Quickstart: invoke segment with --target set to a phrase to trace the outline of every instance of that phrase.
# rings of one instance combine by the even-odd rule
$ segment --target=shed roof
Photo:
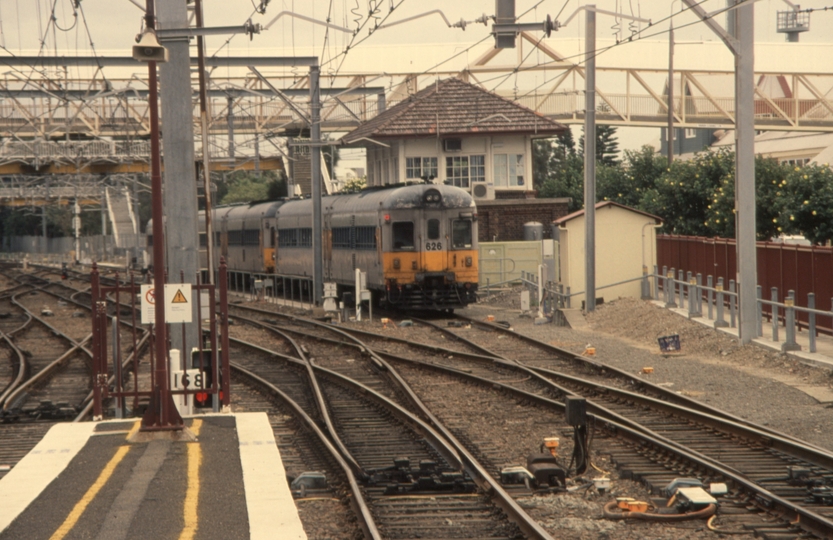
[[[342,144],[358,143],[364,138],[408,138],[428,136],[454,136],[487,134],[552,135],[566,131],[566,127],[529,109],[481,88],[456,78],[449,78],[432,84],[389,109],[342,137]]]
[[[616,207],[654,219],[658,224],[662,222],[662,218],[652,214],[612,201],[604,201],[595,204],[596,210],[606,207]],[[555,224],[560,225],[584,215],[584,209],[583,209],[562,217],[554,221]]]

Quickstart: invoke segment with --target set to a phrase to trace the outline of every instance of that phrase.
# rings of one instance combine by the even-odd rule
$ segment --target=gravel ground
[[[602,305],[586,317],[588,327],[581,330],[555,326],[551,324],[535,325],[533,319],[522,316],[513,305],[518,294],[507,293],[468,309],[468,315],[475,317],[493,314],[497,319],[510,321],[516,331],[579,353],[588,345],[595,347],[597,359],[746,419],[789,434],[833,451],[833,430],[823,428],[833,423],[833,408],[828,404],[823,404],[791,385],[813,385],[833,387],[833,371],[805,365],[785,355],[770,351],[753,344],[742,346],[733,338],[645,301],[629,298],[622,298]],[[656,338],[679,333],[682,352],[674,355],[661,355]],[[653,374],[642,374],[643,367],[654,367]]]

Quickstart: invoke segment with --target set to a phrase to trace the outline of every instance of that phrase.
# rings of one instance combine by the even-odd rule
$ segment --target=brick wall
[[[537,222],[544,224],[544,238],[551,238],[551,223],[555,220],[568,214],[568,206],[570,199],[564,198],[556,199],[499,199],[492,201],[477,201],[478,227],[478,240],[482,242],[491,241],[518,241],[523,240],[524,223]]]

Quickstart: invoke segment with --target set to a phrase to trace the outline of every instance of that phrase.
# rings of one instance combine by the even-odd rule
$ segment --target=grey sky
[[[449,21],[470,20],[494,13],[494,0],[271,0],[264,15],[254,14],[253,21],[265,24],[282,11],[290,11],[319,20],[330,18],[333,24],[353,28],[357,26],[350,9],[359,6],[361,20],[367,19],[368,5],[379,5],[379,21],[388,15],[391,2],[399,6],[386,20],[392,22],[437,9],[442,10]],[[39,40],[46,32],[48,18],[54,5],[58,28],[71,28],[75,19],[72,7],[73,0],[0,0],[0,25],[4,45],[14,52],[39,48]],[[236,50],[260,47],[280,49],[284,55],[293,48],[315,47],[325,59],[343,50],[352,36],[335,30],[330,31],[326,48],[324,47],[325,31],[323,27],[285,16],[268,31],[251,42],[243,36],[232,39],[231,47]],[[127,50],[140,27],[142,12],[128,0],[81,0],[95,46],[102,50]],[[448,28],[439,14],[378,31],[363,43],[371,45],[435,42],[454,44],[469,44],[485,36],[489,31],[483,24],[470,24],[465,31]],[[204,0],[207,26],[241,24],[254,13],[253,6],[262,0]],[[594,0],[599,8],[638,14],[657,22],[682,8],[682,1],[634,0]],[[776,11],[789,9],[784,0],[761,0],[756,3],[756,41],[783,41],[783,36],[775,32]],[[53,52],[56,37],[59,54],[87,53],[89,40],[79,13],[77,26],[66,32],[49,30],[47,38],[49,52]],[[548,14],[554,17],[564,7],[560,20],[564,20],[580,6],[589,3],[580,0],[549,0],[545,0],[522,18],[524,22],[541,21]],[[812,13],[811,32],[803,33],[800,40],[807,42],[830,41],[824,29],[833,23],[833,11]],[[679,39],[714,40],[711,34],[701,23],[679,31]],[[580,16],[568,26],[553,34],[553,38],[580,37],[583,31]],[[611,17],[599,16],[598,37],[613,37],[615,22]],[[516,11],[519,16],[537,4],[538,0],[516,0]],[[805,0],[800,3],[803,8],[819,8],[833,4],[831,0]],[[708,12],[725,6],[726,0],[707,0],[702,4]],[[694,20],[688,13],[675,17],[675,24],[683,25]],[[211,37],[208,49],[215,50],[224,42],[225,38]],[[369,24],[356,39],[365,38]],[[623,21],[619,26],[627,33],[628,23]],[[665,30],[668,23],[662,22],[656,30]]]
[[[209,53],[240,55],[319,55],[324,63],[323,73],[336,68],[348,43],[361,41],[349,54],[344,70],[408,71],[424,69],[486,38],[479,48],[442,67],[458,69],[490,47],[489,28],[473,22],[465,29],[449,28],[439,14],[433,15],[389,28],[381,28],[368,37],[368,30],[373,24],[365,24],[358,35],[331,30],[285,15],[268,30],[251,41],[245,36],[234,37],[225,47],[226,37],[211,36],[206,40]],[[73,9],[73,0],[0,0],[0,43],[14,54],[36,54],[42,38],[47,37],[42,54],[67,56],[92,54],[89,44],[91,38],[99,54],[128,54],[134,38],[140,29],[143,12],[129,0],[81,0],[84,17]],[[495,0],[270,0],[265,14],[254,13],[254,7],[263,0],[203,0],[207,26],[238,25],[249,19],[265,25],[283,11],[293,11],[301,15],[322,21],[329,18],[334,25],[356,28],[358,24],[350,10],[359,6],[359,25],[367,19],[369,6],[379,6],[378,21],[390,23],[434,10],[441,10],[450,23],[494,14]],[[684,8],[682,0],[594,0],[598,8],[635,14],[653,20],[656,26],[644,30],[644,35],[656,34],[655,44],[627,45],[618,48],[617,55],[601,55],[597,61],[600,66],[608,62],[627,68],[638,62],[655,64],[660,69],[667,63],[667,16]],[[582,0],[516,0],[516,11],[522,22],[540,22],[549,14],[563,22],[581,6],[592,2]],[[784,35],[775,33],[776,12],[789,9],[784,0],[760,0],[755,3],[757,43],[784,43]],[[542,42],[558,50],[574,54],[583,50],[583,15]],[[720,69],[731,69],[731,57],[711,58],[715,47],[692,45],[677,49],[675,61],[681,68],[688,59]],[[717,41],[716,37],[689,12],[674,17],[677,41]],[[827,30],[833,22],[832,11],[812,13],[811,30],[801,35],[801,43],[822,43],[830,40]],[[599,14],[596,32],[600,41],[612,39],[618,27],[622,38],[629,34],[629,23]],[[623,148],[636,147],[659,136],[657,129],[634,130],[636,136],[620,137]],[[773,51],[789,61],[791,55],[798,60],[808,55],[792,44],[768,48],[766,55],[758,55],[758,65]],[[821,8],[833,4],[833,0],[802,0],[802,8]],[[823,67],[830,55],[815,55],[817,62],[811,70],[832,71],[833,65]],[[726,6],[726,0],[705,0],[702,5],[707,12]],[[54,27],[47,24],[54,5],[56,23]],[[388,16],[391,3],[399,7]],[[724,24],[726,15],[720,15],[718,21]]]

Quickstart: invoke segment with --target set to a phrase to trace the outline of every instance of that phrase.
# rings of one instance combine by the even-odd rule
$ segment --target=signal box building
[[[456,78],[449,78],[432,84],[390,108],[343,137],[340,142],[348,146],[365,147],[367,152],[367,185],[374,186],[424,180],[453,185],[470,191],[476,202],[507,198],[522,199],[533,196],[531,139],[550,137],[566,131],[566,127],[502,97]]]

